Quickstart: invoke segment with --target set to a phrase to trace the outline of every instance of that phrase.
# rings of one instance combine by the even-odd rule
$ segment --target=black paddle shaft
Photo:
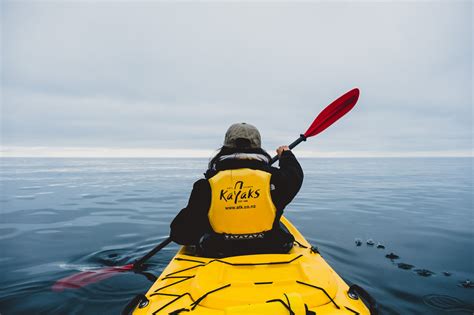
[[[144,263],[162,249],[172,242],[172,241],[171,237],[167,237],[164,241],[159,244],[143,257],[136,261],[133,265],[133,269],[140,269]]]
[[[300,143],[304,141],[306,141],[307,137],[305,135],[301,134],[299,138],[297,139],[292,143],[288,146],[290,150],[297,146]],[[273,157],[270,162],[270,165],[274,164],[279,158],[277,154],[276,156]]]

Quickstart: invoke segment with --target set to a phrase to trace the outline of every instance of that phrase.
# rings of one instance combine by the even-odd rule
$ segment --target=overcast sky
[[[387,155],[472,155],[473,114],[472,109],[473,1],[364,2],[248,3],[202,3],[83,1],[79,2],[39,1],[2,1],[2,97],[1,128],[3,155],[206,155],[222,145],[224,133],[231,123],[246,121],[260,128],[264,147],[272,151],[277,145],[289,143],[305,130],[319,112],[333,100],[353,87],[359,87],[362,95],[353,111],[315,138],[295,149],[302,154],[330,156]]]

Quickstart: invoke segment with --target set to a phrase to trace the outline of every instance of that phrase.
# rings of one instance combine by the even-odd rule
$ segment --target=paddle
[[[304,134],[301,134],[299,138],[289,145],[290,150],[297,146],[300,143],[310,137],[312,137],[320,133],[330,126],[351,110],[357,102],[360,92],[358,88],[354,88],[337,99],[330,104],[318,115],[310,126]],[[279,159],[278,155],[273,157],[270,163],[271,165]]]
[[[52,288],[55,291],[61,291],[65,289],[79,288],[89,284],[97,282],[108,278],[120,272],[133,271],[139,271],[145,262],[172,241],[170,237],[168,237],[135,263],[123,266],[109,267],[96,270],[92,270],[86,271],[63,278],[57,281]],[[308,138],[319,134],[351,110],[355,105],[359,96],[359,90],[356,88],[338,98],[325,108],[316,118],[304,134],[301,134],[299,138],[289,145],[289,148],[292,149],[300,143]],[[269,164],[272,164],[278,160],[278,156],[274,156]]]
[[[143,257],[132,264],[129,264],[122,266],[109,267],[95,270],[91,270],[85,271],[63,278],[59,280],[52,286],[52,290],[57,292],[66,289],[71,289],[80,288],[89,284],[95,283],[111,277],[118,273],[122,272],[131,271],[139,271],[147,260],[153,256],[172,241],[170,237],[168,237],[155,247]]]

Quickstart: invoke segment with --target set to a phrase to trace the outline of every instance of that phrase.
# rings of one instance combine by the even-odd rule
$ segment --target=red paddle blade
[[[133,264],[128,264],[128,265],[116,267],[110,267],[97,270],[91,270],[72,275],[59,280],[52,286],[52,290],[57,292],[62,291],[66,289],[75,289],[83,287],[89,284],[95,283],[111,277],[117,274],[117,273],[129,271],[133,269]]]
[[[308,129],[304,134],[305,137],[311,137],[317,135],[323,131],[343,116],[353,108],[357,102],[360,92],[358,88],[356,88],[346,93],[334,101],[323,110],[316,118]]]

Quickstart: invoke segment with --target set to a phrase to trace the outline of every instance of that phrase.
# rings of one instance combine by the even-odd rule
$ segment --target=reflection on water
[[[179,248],[172,244],[152,259],[145,273],[121,273],[104,281],[76,290],[51,292],[51,285],[60,278],[82,271],[104,266],[124,265],[138,259],[167,236],[171,219],[186,204],[193,182],[202,175],[207,160],[200,159],[25,159],[3,158],[1,174],[0,267],[2,271],[0,291],[0,312],[7,314],[37,313],[52,314],[118,314],[126,303],[137,294],[145,292]],[[473,314],[474,291],[467,280],[474,280],[472,158],[421,158],[417,159],[301,159],[306,175],[302,190],[285,213],[313,244],[318,246],[324,257],[345,280],[362,285],[378,300],[384,314]]]

